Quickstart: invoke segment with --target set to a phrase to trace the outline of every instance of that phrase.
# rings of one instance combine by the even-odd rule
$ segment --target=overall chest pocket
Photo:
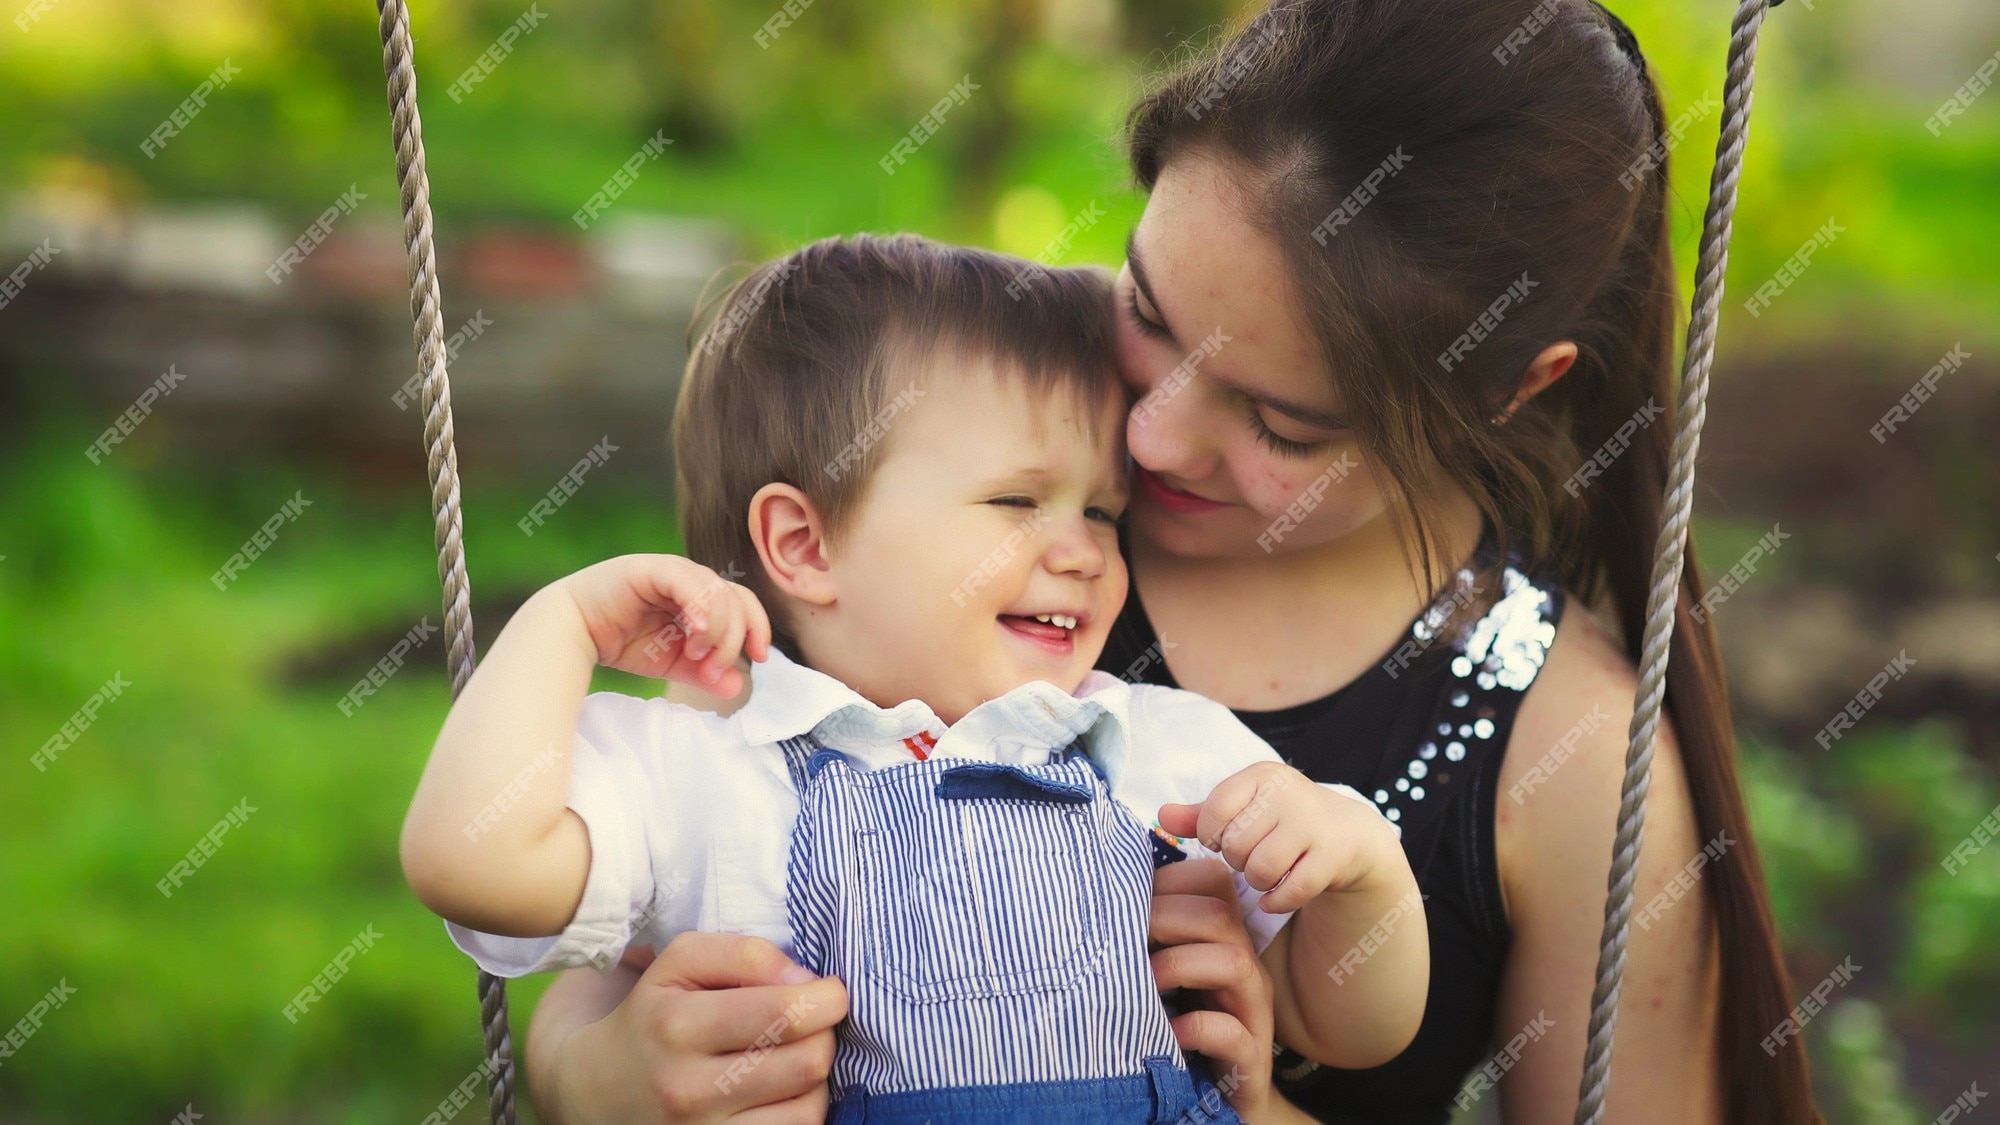
[[[1011,767],[981,763],[948,770],[939,780],[899,793],[886,814],[858,832],[856,842],[868,909],[864,921],[869,968],[902,998],[919,1003],[1009,996],[1066,988],[1097,967],[1105,948],[1106,856],[1101,824],[1108,803],[1099,790]]]

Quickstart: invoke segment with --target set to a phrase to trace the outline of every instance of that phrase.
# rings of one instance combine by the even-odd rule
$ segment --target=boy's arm
[[[1359,875],[1337,874],[1332,885],[1347,888],[1323,890],[1300,908],[1262,955],[1274,982],[1274,1022],[1277,1038],[1297,1052],[1326,1064],[1351,1069],[1379,1066],[1400,1054],[1415,1037],[1425,1008],[1429,981],[1428,935],[1421,894],[1395,834],[1377,811],[1359,808],[1352,798],[1329,793],[1334,809],[1353,805],[1340,831],[1361,834],[1377,831],[1382,839],[1355,848],[1355,857],[1376,856]]]
[[[420,899],[438,915],[468,928],[499,935],[542,936],[561,932],[581,900],[591,854],[584,822],[568,807],[570,745],[598,652],[573,598],[558,583],[535,593],[508,622],[451,709],[423,773],[402,831],[401,856],[406,876]]]

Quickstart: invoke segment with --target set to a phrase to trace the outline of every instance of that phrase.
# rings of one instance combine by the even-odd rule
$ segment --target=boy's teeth
[[[1061,614],[1038,614],[1033,616],[1033,619],[1045,623],[1054,624],[1067,629],[1075,629],[1078,620],[1073,616]]]

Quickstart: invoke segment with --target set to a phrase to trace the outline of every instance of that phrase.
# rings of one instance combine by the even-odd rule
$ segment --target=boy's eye
[[[1031,498],[1018,496],[1010,496],[993,499],[989,503],[1002,506],[1019,507],[1037,507],[1037,502]]]
[[[1122,513],[1114,513],[1100,507],[1093,507],[1086,510],[1087,517],[1114,524],[1122,517]]]

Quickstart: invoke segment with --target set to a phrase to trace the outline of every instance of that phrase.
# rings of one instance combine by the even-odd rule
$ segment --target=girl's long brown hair
[[[1468,491],[1504,540],[1511,535],[1585,601],[1607,600],[1636,662],[1671,443],[1678,296],[1669,238],[1668,128],[1657,89],[1629,32],[1591,0],[1279,0],[1215,47],[1183,62],[1140,100],[1126,121],[1132,170],[1147,190],[1174,156],[1192,151],[1230,162],[1251,192],[1251,221],[1275,239],[1361,444],[1402,493],[1394,509],[1415,566],[1435,587],[1457,563],[1437,558],[1439,496],[1454,486]],[[1759,1045],[1789,1014],[1789,987],[1738,779],[1727,695],[1712,627],[1689,614],[1705,587],[1691,558],[1685,568],[1664,701],[1684,759],[1700,839],[1726,832],[1737,844],[1703,879],[1719,938],[1722,1008],[1717,1052],[1729,1122],[1816,1122],[1804,1051],[1796,1036],[1771,1056]],[[1492,423],[1541,349],[1567,339],[1580,350],[1568,374],[1500,424]],[[1600,450],[1611,455],[1596,477],[1577,474]]]

